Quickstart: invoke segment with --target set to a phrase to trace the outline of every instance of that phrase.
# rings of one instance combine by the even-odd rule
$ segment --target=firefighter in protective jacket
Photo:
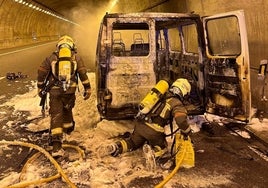
[[[191,86],[187,79],[180,78],[175,81],[169,88],[167,92],[163,96],[159,105],[155,105],[156,109],[152,110],[147,114],[143,117],[141,122],[136,124],[133,132],[130,137],[116,142],[113,144],[106,146],[105,152],[101,148],[98,155],[104,155],[111,154],[112,156],[116,156],[125,152],[135,150],[141,147],[146,143],[150,145],[154,153],[154,158],[161,157],[167,151],[167,147],[166,136],[164,132],[164,126],[169,124],[174,120],[179,128],[182,135],[187,139],[191,131],[191,129],[187,121],[187,112],[182,102],[185,96],[190,93]]]
[[[77,50],[72,38],[66,35],[60,38],[56,46],[57,50],[44,60],[40,66],[38,70],[37,84],[39,97],[43,97],[44,93],[49,92],[49,113],[51,118],[50,123],[50,136],[49,143],[53,148],[52,152],[56,152],[61,149],[63,133],[69,134],[73,131],[75,127],[75,123],[73,117],[72,110],[75,104],[75,100],[76,98],[75,93],[77,88],[78,82],[78,78],[80,79],[83,85],[84,89],[84,98],[85,100],[89,98],[91,94],[91,88],[89,80],[87,75],[87,71],[83,61],[77,54]]]

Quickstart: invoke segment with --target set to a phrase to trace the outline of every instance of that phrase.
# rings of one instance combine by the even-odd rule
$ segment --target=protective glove
[[[85,100],[89,99],[91,95],[91,89],[87,89],[85,90],[83,95],[84,99]]]

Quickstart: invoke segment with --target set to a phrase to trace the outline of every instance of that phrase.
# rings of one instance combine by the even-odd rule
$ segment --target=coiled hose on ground
[[[71,182],[60,166],[55,159],[51,156],[49,152],[48,152],[44,149],[43,148],[31,143],[22,142],[18,141],[7,141],[3,140],[5,141],[0,141],[0,145],[14,145],[28,147],[37,150],[46,156],[55,167],[57,169],[58,173],[55,175],[48,178],[44,178],[37,180],[25,182],[21,182],[13,185],[8,186],[7,188],[16,188],[21,187],[19,188],[26,187],[31,185],[35,185],[43,183],[52,181],[58,178],[62,177],[71,188],[76,188],[76,185]],[[83,159],[85,156],[84,152],[79,148],[80,147],[64,144],[63,147],[70,147],[76,149],[81,155]],[[39,154],[37,153],[30,158],[29,161],[32,161],[37,158]],[[22,172],[26,170],[23,167]]]

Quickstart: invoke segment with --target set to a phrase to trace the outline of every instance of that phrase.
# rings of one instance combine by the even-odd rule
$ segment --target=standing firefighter
[[[153,154],[153,158],[160,158],[163,154],[167,152],[167,147],[166,136],[164,130],[165,125],[172,124],[173,120],[174,120],[179,128],[181,134],[184,140],[189,139],[189,135],[192,130],[187,122],[187,112],[182,102],[185,96],[190,93],[191,87],[190,83],[185,79],[182,78],[178,79],[169,87],[169,83],[164,80],[160,80],[156,86],[152,89],[142,101],[140,111],[138,114],[138,118],[142,121],[136,125],[133,132],[129,138],[118,141],[113,144],[104,147],[100,147],[98,153],[100,156],[109,154],[113,156],[117,156],[125,152],[135,150],[143,146],[143,150],[147,152],[149,146]]]
[[[51,118],[50,125],[50,132],[49,145],[53,146],[52,153],[57,153],[61,148],[62,143],[63,133],[69,134],[73,131],[75,127],[75,123],[73,118],[72,109],[74,107],[76,98],[75,94],[78,83],[78,76],[81,81],[83,85],[84,89],[84,98],[85,100],[89,98],[91,94],[91,88],[89,80],[87,76],[87,71],[85,66],[81,58],[77,54],[76,47],[71,37],[65,35],[60,38],[56,46],[57,50],[44,60],[40,66],[38,70],[38,84],[37,82],[38,92],[39,96],[41,97],[43,102],[47,92],[49,93],[49,107],[50,105],[49,113]]]

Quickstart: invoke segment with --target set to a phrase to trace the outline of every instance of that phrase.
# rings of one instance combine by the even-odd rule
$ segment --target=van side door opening
[[[169,60],[170,66],[170,78],[174,81],[178,78],[182,77],[188,79],[192,87],[191,92],[187,100],[184,101],[185,106],[187,109],[189,115],[195,115],[204,114],[205,110],[205,104],[204,81],[204,73],[203,75],[204,68],[203,64],[204,54],[204,45],[202,23],[199,19],[195,19],[182,22],[175,27],[169,29],[168,32],[170,40],[169,44],[170,52]]]

